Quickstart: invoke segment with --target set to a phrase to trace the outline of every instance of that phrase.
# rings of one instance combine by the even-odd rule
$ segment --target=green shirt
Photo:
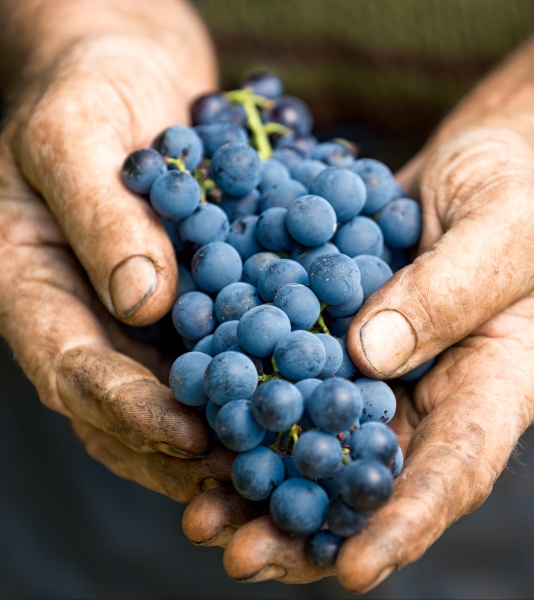
[[[352,123],[364,123],[373,127],[401,133],[426,132],[486,73],[507,53],[534,31],[534,0],[198,0],[196,4],[211,32],[219,55],[223,89],[237,88],[245,73],[258,69],[272,70],[280,76],[288,93],[301,97],[310,105],[318,127]]]

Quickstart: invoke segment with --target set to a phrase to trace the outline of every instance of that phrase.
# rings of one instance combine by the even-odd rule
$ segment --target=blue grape
[[[395,457],[393,463],[391,467],[392,474],[394,478],[398,477],[403,468],[404,460],[403,454],[400,446],[398,446]]]
[[[314,178],[321,172],[328,167],[322,162],[318,160],[309,159],[305,159],[295,167],[292,174],[294,179],[305,185],[306,189],[310,189]]]
[[[241,278],[242,268],[242,262],[237,250],[227,243],[216,241],[201,247],[194,255],[191,264],[193,277],[195,281],[201,288],[209,293],[215,293],[220,291],[224,287],[229,284],[237,281]]]
[[[311,378],[307,379],[304,379],[294,383],[301,393],[304,403],[304,411],[302,416],[298,424],[304,429],[313,429],[316,427],[315,425],[309,416],[306,409],[306,405],[311,395],[317,386],[321,384],[321,380],[315,378]]]
[[[393,197],[397,189],[397,184],[389,168],[384,164],[374,159],[367,158],[357,160],[350,165],[350,170],[360,176],[364,182],[367,189],[367,196],[365,204],[362,210],[363,214],[372,215],[383,208]]]
[[[321,570],[327,571],[333,568],[335,565],[338,553],[343,543],[343,538],[334,534],[329,531],[320,531],[307,541],[306,550],[306,554],[308,559],[312,565]]]
[[[304,433],[300,436],[293,450],[293,458],[296,466],[301,473],[305,476],[312,479],[328,477],[337,469],[342,460],[342,449],[337,439],[333,436],[321,431],[312,430]]]
[[[377,421],[386,424],[393,418],[396,408],[396,399],[392,390],[385,382],[362,377],[355,382],[362,396],[363,402],[363,408],[360,420],[361,424],[371,421]]]
[[[378,218],[378,223],[384,235],[385,241],[393,247],[402,249],[411,247],[419,241],[421,235],[422,223],[421,208],[419,204],[413,200],[406,198],[399,198],[389,202],[381,211]]]
[[[201,352],[209,356],[213,357],[213,347],[212,349],[213,334],[209,334],[200,340],[196,343],[193,349],[194,352]]]
[[[227,216],[223,210],[214,204],[208,203],[200,203],[194,212],[180,222],[179,227],[179,232],[181,239],[184,244],[197,247],[216,241],[224,242],[228,235],[230,225]]]
[[[259,189],[263,192],[267,191],[272,186],[290,180],[290,174],[289,170],[285,165],[278,161],[273,159],[268,159],[262,162],[262,176],[259,185]]]
[[[337,339],[331,335],[321,334],[317,334],[316,337],[322,342],[325,347],[326,357],[326,361],[322,371],[317,375],[321,379],[325,379],[335,375],[341,366],[343,359],[343,351]]]
[[[301,244],[308,246],[319,246],[329,241],[333,236],[336,230],[336,222],[337,218],[334,210],[328,201],[318,196],[311,195],[307,195],[298,198],[291,202],[289,206],[286,221],[286,225],[292,237]]]
[[[314,179],[310,188],[310,192],[326,199],[333,206],[339,222],[345,222],[350,220],[360,213],[365,203],[366,195],[366,188],[361,178],[350,170],[337,167],[331,167],[321,171]]]
[[[191,272],[186,268],[179,264],[179,274],[178,285],[177,298],[181,296],[190,291],[196,291],[197,287],[193,279]]]
[[[178,357],[171,367],[169,379],[169,385],[172,392],[177,399],[183,404],[191,406],[199,406],[208,402],[208,397],[205,392],[203,385],[205,372],[212,359],[206,354],[199,352],[189,352]]]
[[[298,262],[309,272],[310,267],[314,260],[320,256],[327,254],[339,253],[338,248],[333,244],[329,242],[316,247],[308,247],[300,245],[296,246],[291,255],[291,259]]]
[[[325,478],[321,478],[316,481],[325,491],[330,499],[331,499],[339,495],[340,483],[340,478],[345,468],[345,464],[340,463],[337,468],[329,477]],[[350,458],[345,455],[345,459]]]
[[[319,160],[331,167],[349,167],[354,161],[354,157],[347,144],[334,141],[320,143],[312,150],[311,157],[314,159]]]
[[[384,241],[384,247],[383,251],[380,256],[390,267],[394,273],[408,265],[409,261],[405,254],[402,250],[395,248],[389,247]]]
[[[227,351],[233,346],[238,343],[237,336],[237,330],[238,320],[231,320],[223,323],[217,327],[213,335],[212,342],[212,347],[213,357],[223,352]]]
[[[378,256],[382,253],[384,240],[382,231],[375,221],[366,217],[358,216],[343,224],[339,229],[334,237],[334,242],[341,252],[352,257],[363,254],[373,255]]]
[[[326,380],[316,388],[307,402],[306,407],[309,415],[316,426],[329,433],[336,434],[341,431],[349,429],[360,416],[362,409],[362,399],[359,389],[351,382],[344,379],[337,378]]]
[[[271,497],[270,504],[270,514],[275,524],[284,532],[293,536],[305,536],[312,535],[319,531],[323,524],[328,498],[323,489],[315,483],[301,478],[293,478],[285,481],[275,490]]]
[[[282,462],[284,466],[284,470],[285,474],[284,479],[300,478],[301,474],[296,467],[292,456],[285,453],[282,457]]]
[[[263,211],[259,217],[256,226],[256,237],[262,247],[269,251],[278,252],[288,252],[293,247],[294,243],[286,227],[285,222],[287,212],[287,208],[274,207]]]
[[[363,304],[364,300],[364,295],[362,286],[359,283],[355,292],[351,298],[342,304],[336,305],[328,305],[327,308],[331,315],[337,318],[353,317]]]
[[[291,331],[290,321],[283,311],[273,306],[263,305],[249,311],[240,319],[237,331],[239,342],[244,350],[255,356],[264,357],[271,356],[278,340]]]
[[[307,105],[301,100],[293,96],[284,96],[276,100],[276,103],[270,114],[270,121],[279,123],[293,130],[300,136],[306,136],[310,134],[313,126],[313,117]]]
[[[358,266],[361,276],[361,284],[363,291],[363,297],[364,301],[376,291],[382,287],[393,275],[392,270],[386,262],[377,256],[366,255],[354,256],[354,261]]]
[[[193,125],[208,125],[219,119],[224,110],[228,109],[228,102],[224,96],[218,92],[201,95],[191,104],[191,114]]]
[[[232,482],[236,490],[244,497],[250,500],[259,501],[268,499],[276,488],[284,481],[284,467],[281,459],[272,451],[263,446],[259,446],[249,451],[238,455],[232,464],[231,475]]]
[[[312,135],[302,136],[297,136],[292,131],[282,136],[276,141],[275,146],[276,149],[282,149],[287,147],[299,150],[305,158],[310,158],[313,150],[318,144],[318,141],[316,137]]]
[[[379,422],[367,422],[360,426],[352,435],[350,441],[350,450],[353,460],[364,459],[378,461],[390,468],[393,466],[398,445],[396,436],[392,430],[384,424]]]
[[[321,373],[326,363],[326,352],[324,344],[313,334],[307,331],[298,330],[290,333],[282,337],[277,343],[274,350],[274,360],[276,365],[283,377],[292,381],[297,381],[304,379],[315,377]]]
[[[304,408],[302,396],[297,387],[287,381],[279,379],[273,379],[262,384],[257,388],[251,400],[251,406],[254,417],[261,426],[268,431],[275,432],[286,431],[301,418]]]
[[[139,194],[147,194],[150,190],[156,178],[167,171],[167,167],[165,162],[161,155],[156,151],[152,149],[141,149],[135,151],[128,155],[123,164],[121,171],[122,182],[132,191]]]
[[[218,414],[222,407],[210,400],[206,405],[206,419],[211,428],[215,430],[216,426],[216,419]]]
[[[222,112],[218,120],[219,121],[228,121],[243,128],[245,128],[247,124],[247,117],[243,105],[237,104],[229,107]]]
[[[392,493],[393,487],[393,480],[391,472],[382,464],[376,461],[364,460],[359,460],[346,467],[340,479],[340,490],[341,496],[347,505],[352,509],[365,511],[378,509],[388,501]]]
[[[288,168],[291,173],[301,161],[304,160],[304,153],[300,149],[293,147],[282,147],[284,148],[275,149],[272,154],[271,158],[280,162]]]
[[[210,175],[222,191],[227,194],[235,196],[243,196],[247,194],[258,185],[261,179],[262,165],[256,151],[251,147],[246,144],[231,142],[222,146],[214,153],[210,165]]]
[[[258,72],[250,75],[246,78],[241,87],[251,89],[254,94],[271,99],[275,99],[281,96],[283,92],[283,85],[279,78],[273,74],[268,72]]]
[[[262,198],[260,206],[260,213],[270,208],[278,207],[281,208],[288,208],[292,201],[299,197],[307,194],[307,188],[298,181],[292,179],[282,180],[274,184],[265,191]]]
[[[432,368],[436,361],[436,358],[432,358],[415,368],[410,371],[399,377],[399,380],[407,382],[411,382],[416,381],[421,378]]]
[[[249,401],[245,400],[234,400],[224,405],[218,413],[216,419],[216,425],[215,429],[222,444],[231,450],[238,452],[246,452],[260,445],[266,431],[260,427],[253,417]]]
[[[167,234],[173,245],[176,255],[184,251],[185,247],[182,242],[179,235],[178,230],[179,223],[175,221],[160,217],[161,222]]]
[[[236,282],[224,287],[218,294],[215,301],[215,311],[217,319],[221,323],[228,321],[238,320],[249,310],[261,305],[262,303],[259,297],[257,289],[252,285],[242,282]]]
[[[358,372],[349,354],[347,349],[345,340],[337,338],[340,345],[343,351],[343,361],[341,367],[335,375],[338,377],[348,379],[358,374]],[[349,320],[352,321],[352,319]]]
[[[352,316],[341,318],[335,318],[333,322],[329,324],[329,330],[331,334],[337,338],[341,338],[347,334],[348,327],[349,327],[354,317]],[[363,291],[362,296],[363,298]]]
[[[220,205],[221,208],[226,214],[231,222],[243,216],[254,215],[258,212],[260,203],[262,197],[258,189],[254,188],[253,190],[243,197],[238,197],[230,196],[226,194],[222,197]]]
[[[265,302],[272,302],[278,290],[283,286],[290,283],[298,283],[304,285],[308,285],[308,276],[304,268],[297,262],[287,259],[281,259],[281,260],[266,264],[259,274],[258,279],[258,291]]]
[[[164,156],[176,159],[182,159],[186,168],[191,171],[197,168],[200,164],[202,160],[204,152],[203,142],[195,130],[189,127],[182,125],[174,125],[163,131],[156,139],[153,144],[154,148]]]
[[[365,513],[358,510],[354,510],[347,505],[339,495],[331,499],[326,510],[325,520],[331,532],[343,538],[352,536],[362,531],[365,527],[368,521],[368,517]]]
[[[289,319],[293,330],[308,330],[315,324],[321,312],[320,303],[314,293],[307,287],[301,284],[286,284],[279,289],[276,293],[273,300],[273,305],[285,312]]]
[[[212,157],[216,150],[225,144],[231,142],[244,144],[248,144],[248,134],[244,128],[229,121],[221,121],[213,122],[206,130],[203,135],[205,153],[208,158]]]
[[[231,401],[241,399],[248,400],[255,392],[257,385],[257,371],[252,361],[245,355],[237,352],[225,351],[213,357],[206,371],[204,381],[204,387],[209,399],[218,404],[222,405]]]
[[[280,260],[280,257],[276,254],[269,252],[260,252],[253,255],[246,260],[243,266],[243,273],[242,277],[243,281],[257,287],[258,278],[260,271],[270,262],[274,260]]]
[[[175,220],[180,220],[192,214],[199,204],[200,200],[200,186],[190,174],[177,170],[171,170],[159,175],[154,182],[150,190],[150,201],[153,208],[158,214],[168,219]]]
[[[259,357],[250,354],[245,351],[239,344],[235,344],[228,349],[229,351],[238,352],[246,356],[253,362],[256,369],[259,373],[263,373],[263,360]]]
[[[185,294],[176,300],[172,310],[172,321],[177,331],[185,338],[192,340],[199,340],[212,333],[216,325],[214,310],[214,304],[210,297],[203,293],[194,291]]]
[[[237,250],[243,261],[245,261],[251,256],[262,251],[262,249],[256,238],[256,227],[259,217],[255,215],[249,215],[239,218],[231,223],[230,230],[226,241]]]
[[[309,283],[311,288],[320,300],[330,305],[342,304],[351,299],[358,290],[360,283],[360,274],[359,269],[355,262],[346,255],[339,253],[332,253],[317,257],[310,267],[309,272]]]

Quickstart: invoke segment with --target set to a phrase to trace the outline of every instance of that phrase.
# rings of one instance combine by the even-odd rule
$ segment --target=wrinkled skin
[[[148,143],[167,125],[186,121],[186,106],[193,96],[216,87],[211,49],[200,24],[184,3],[161,0],[157,14],[142,0],[110,0],[95,8],[96,1],[3,0],[0,18],[12,15],[4,42],[24,66],[18,79],[9,71],[2,76],[11,87],[11,111],[0,139],[0,330],[45,405],[71,419],[89,454],[116,473],[181,502],[191,502],[184,514],[184,531],[195,544],[226,546],[224,565],[229,575],[240,581],[276,580],[302,584],[335,573],[318,572],[304,557],[305,540],[286,537],[269,521],[266,504],[246,501],[228,486],[232,452],[212,446],[198,414],[174,401],[168,388],[161,384],[169,365],[157,350],[129,339],[118,322],[140,325],[154,322],[169,310],[176,293],[177,270],[170,242],[148,204],[123,188],[118,175],[125,154]],[[349,349],[363,373],[380,378],[396,377],[442,351],[441,359],[414,389],[396,388],[399,406],[392,424],[407,457],[391,502],[375,514],[364,532],[345,542],[337,563],[337,577],[353,593],[371,589],[393,571],[417,559],[450,524],[483,502],[533,415],[534,341],[533,196],[534,160],[532,110],[533,47],[525,47],[461,105],[419,155],[398,177],[421,201],[424,213],[423,254],[369,299],[350,328]],[[130,267],[116,277],[131,256]]]

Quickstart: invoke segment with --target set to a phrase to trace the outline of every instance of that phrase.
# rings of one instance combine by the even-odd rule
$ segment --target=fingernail
[[[200,482],[199,486],[202,491],[207,491],[218,488],[227,486],[229,484],[217,480],[213,478],[205,478]]]
[[[172,456],[187,459],[197,459],[204,458],[206,455],[197,455],[189,453],[164,442],[161,442],[154,444],[154,448],[159,451]]]
[[[396,570],[396,566],[390,566],[383,570],[373,582],[373,583],[368,586],[364,589],[358,591],[357,593],[358,595],[366,593],[373,589],[381,583],[392,573]]]
[[[251,576],[246,578],[240,579],[234,579],[239,583],[256,583],[265,581],[273,579],[279,579],[283,577],[287,574],[287,571],[283,568],[277,565],[269,565]]]
[[[416,337],[414,329],[407,319],[400,313],[394,310],[384,310],[373,316],[361,329],[360,334],[363,350],[367,359],[376,371],[386,376],[394,374],[413,354],[416,346]]]
[[[128,317],[141,307],[157,286],[158,280],[154,264],[148,257],[142,256],[134,256],[127,259],[116,267],[111,276],[109,284],[109,289],[114,309],[116,316],[124,318]]]

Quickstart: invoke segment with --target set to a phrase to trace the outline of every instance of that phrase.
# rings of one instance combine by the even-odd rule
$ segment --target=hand
[[[11,84],[9,117],[0,137],[0,330],[45,405],[69,418],[91,454],[115,472],[184,502],[198,493],[228,481],[232,453],[218,448],[209,452],[204,460],[184,461],[176,458],[197,458],[207,454],[209,438],[198,414],[178,403],[158,379],[169,365],[156,349],[136,343],[125,334],[118,320],[137,326],[156,321],[171,308],[176,293],[177,269],[172,246],[150,204],[127,191],[119,179],[120,165],[130,150],[148,145],[158,132],[173,122],[186,122],[190,97],[216,86],[211,52],[202,27],[186,3],[161,1],[157,12],[144,1],[78,1],[8,0],[0,6],[0,19],[5,20],[2,54],[17,61],[21,77]]]
[[[383,288],[369,299],[350,327],[349,346],[352,356],[365,375],[381,378],[401,375],[444,350],[437,364],[410,394],[401,386],[397,386],[398,410],[392,424],[407,455],[406,467],[397,481],[392,502],[373,515],[365,531],[344,543],[337,561],[337,574],[342,584],[357,594],[376,586],[393,571],[417,559],[449,525],[484,502],[521,435],[534,418],[534,354],[531,341],[534,333],[534,270],[531,265],[534,209],[533,198],[534,142],[520,115],[485,114],[478,120],[453,120],[399,177],[413,191],[419,190],[425,218],[420,258],[392,278]],[[209,496],[211,518],[220,511],[227,573],[241,581],[277,580],[291,584],[312,581],[325,575],[310,565],[304,555],[305,540],[292,539],[277,531],[267,516],[246,524],[229,540],[229,532],[237,527],[219,506],[217,489],[193,501],[184,514],[184,531],[198,542],[200,531],[189,532],[189,524],[202,500],[204,511]]]

